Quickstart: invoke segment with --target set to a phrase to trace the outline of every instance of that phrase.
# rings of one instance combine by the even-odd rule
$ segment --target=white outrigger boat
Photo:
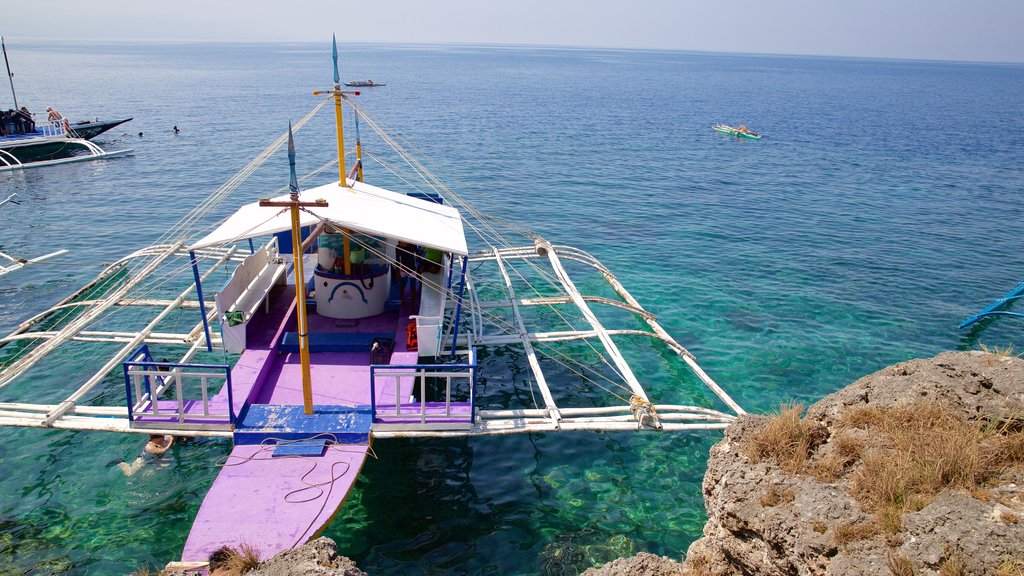
[[[335,49],[334,88],[295,128],[333,100],[338,128],[338,180],[299,192],[292,158],[291,195],[244,204],[211,231],[200,232],[200,222],[258,166],[291,139],[291,129],[164,235],[164,241],[119,260],[86,286],[0,340],[0,389],[34,389],[26,379],[56,350],[68,346],[102,347],[108,352],[89,377],[50,402],[0,402],[0,425],[224,438],[234,442],[228,458],[200,508],[182,554],[182,563],[202,562],[218,546],[248,544],[266,555],[304,543],[325,528],[351,489],[375,438],[467,436],[584,430],[665,432],[722,429],[744,412],[602,264],[585,252],[532,236],[519,247],[409,155],[351,100],[357,94],[341,90]],[[364,183],[359,121],[364,121],[422,178],[422,187],[404,194]],[[675,365],[690,367],[695,379],[680,380],[670,396],[689,401],[664,403],[651,397],[630,360],[636,352],[620,345],[639,341],[650,353],[641,375],[656,373],[656,364],[671,364],[664,372],[682,379]],[[477,386],[482,373],[507,361],[529,368],[521,403]],[[346,173],[341,109],[344,100],[355,110],[356,166]],[[170,315],[195,314],[195,324],[187,332],[168,330]],[[213,278],[227,272],[230,279],[215,288],[212,307],[204,300]],[[606,284],[593,295],[576,288],[580,273],[589,285]],[[217,348],[228,363],[201,361]],[[107,401],[118,387],[124,388],[120,405]],[[111,330],[121,321],[135,330]],[[480,350],[498,350],[482,360]],[[259,249],[252,241],[270,238]]]
[[[55,119],[37,125],[32,121],[29,126],[17,130],[15,122],[0,120],[0,172],[10,171],[124,156],[133,153],[131,149],[108,151],[88,140],[133,118],[102,122],[98,120],[78,122],[74,125],[58,115]],[[19,114],[19,108],[5,44],[0,37],[0,47],[3,53],[14,106],[12,113]],[[31,117],[25,109],[24,117],[30,121]]]

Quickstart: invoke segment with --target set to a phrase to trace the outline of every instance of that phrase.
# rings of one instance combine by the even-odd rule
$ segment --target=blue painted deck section
[[[372,421],[370,406],[336,406],[314,405],[314,414],[306,415],[302,405],[255,404],[250,406],[236,427],[234,441],[236,445],[260,444],[267,441],[282,440],[299,440],[321,435],[333,437],[334,441],[343,444],[368,444]]]
[[[318,457],[323,455],[324,451],[327,447],[327,440],[321,439],[319,440],[304,440],[286,443],[280,443],[276,445],[272,454],[273,458],[291,456]]]

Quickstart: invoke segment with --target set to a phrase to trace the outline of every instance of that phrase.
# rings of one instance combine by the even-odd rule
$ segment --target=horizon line
[[[340,41],[339,44],[374,46],[476,47],[481,48],[527,48],[563,50],[629,52],[652,52],[781,57],[812,58],[939,63],[1024,66],[1024,61],[1012,60],[981,60],[913,57],[802,53],[792,52],[753,52],[708,50],[684,48],[628,47],[597,46],[565,44],[494,43],[480,42],[436,42]],[[318,44],[320,41],[302,40],[229,40],[207,39],[134,39],[126,38],[108,39],[27,37],[17,41],[33,44],[43,43],[68,44],[206,44],[236,45],[245,44]],[[6,41],[10,36],[2,36]]]

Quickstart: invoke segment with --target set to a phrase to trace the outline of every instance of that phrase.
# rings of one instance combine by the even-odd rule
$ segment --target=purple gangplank
[[[335,445],[329,448],[323,456],[314,458],[296,457],[272,457],[270,451],[258,445],[235,446],[202,504],[184,548],[181,561],[206,561],[212,552],[224,544],[235,548],[245,543],[257,551],[261,558],[267,558],[281,551],[304,543],[318,534],[330,521],[351,489],[366,458],[368,447]]]
[[[236,444],[200,508],[182,554],[182,561],[206,561],[210,553],[223,545],[234,546],[246,544],[257,550],[263,558],[303,543],[321,532],[337,511],[354,484],[368,453],[368,445],[332,445],[321,455],[309,457],[272,457],[269,446]],[[272,293],[269,313],[253,318],[248,327],[247,347],[231,370],[235,413],[241,413],[246,405],[302,405],[301,369],[298,354],[277,352],[276,345],[286,331],[295,329],[294,300],[279,288]],[[314,405],[351,406],[370,405],[369,356],[368,352],[322,352],[311,354],[311,376]],[[395,336],[395,349],[390,361],[394,364],[415,364],[418,354],[405,348],[405,325],[400,319],[408,320],[410,311],[404,308],[351,324],[311,314],[309,323],[311,332],[389,333]],[[377,404],[395,404],[396,397],[409,398],[414,378],[402,377],[377,387]],[[212,399],[227,402],[225,390]]]

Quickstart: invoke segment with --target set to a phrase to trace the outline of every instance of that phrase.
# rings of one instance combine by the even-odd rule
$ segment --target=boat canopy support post
[[[462,269],[458,297],[456,301],[456,305],[452,327],[453,327],[453,335],[451,349],[451,355],[456,356],[456,346],[458,338],[461,313],[466,285],[466,279],[468,267],[468,256],[462,256],[461,263]],[[450,288],[451,273],[449,274],[449,292]]]
[[[196,290],[196,294],[199,302],[201,319],[206,341],[207,351],[212,351],[212,345],[208,321],[203,296],[200,276],[197,259],[194,251],[189,251],[189,256],[193,272]]]
[[[356,170],[355,179],[363,183],[363,167],[359,120],[359,112],[353,107],[355,135],[356,166],[355,167]]]
[[[306,305],[303,255],[305,251],[301,236],[300,209],[307,207],[328,207],[328,202],[321,198],[308,203],[300,201],[298,185],[295,168],[295,150],[291,124],[289,124],[288,141],[288,155],[290,167],[290,199],[283,201],[260,200],[259,205],[263,207],[289,207],[291,217],[293,261],[295,284],[297,319],[297,328],[301,367],[304,414],[313,415],[313,405],[308,337],[308,323]],[[346,266],[349,260],[346,253]]]

